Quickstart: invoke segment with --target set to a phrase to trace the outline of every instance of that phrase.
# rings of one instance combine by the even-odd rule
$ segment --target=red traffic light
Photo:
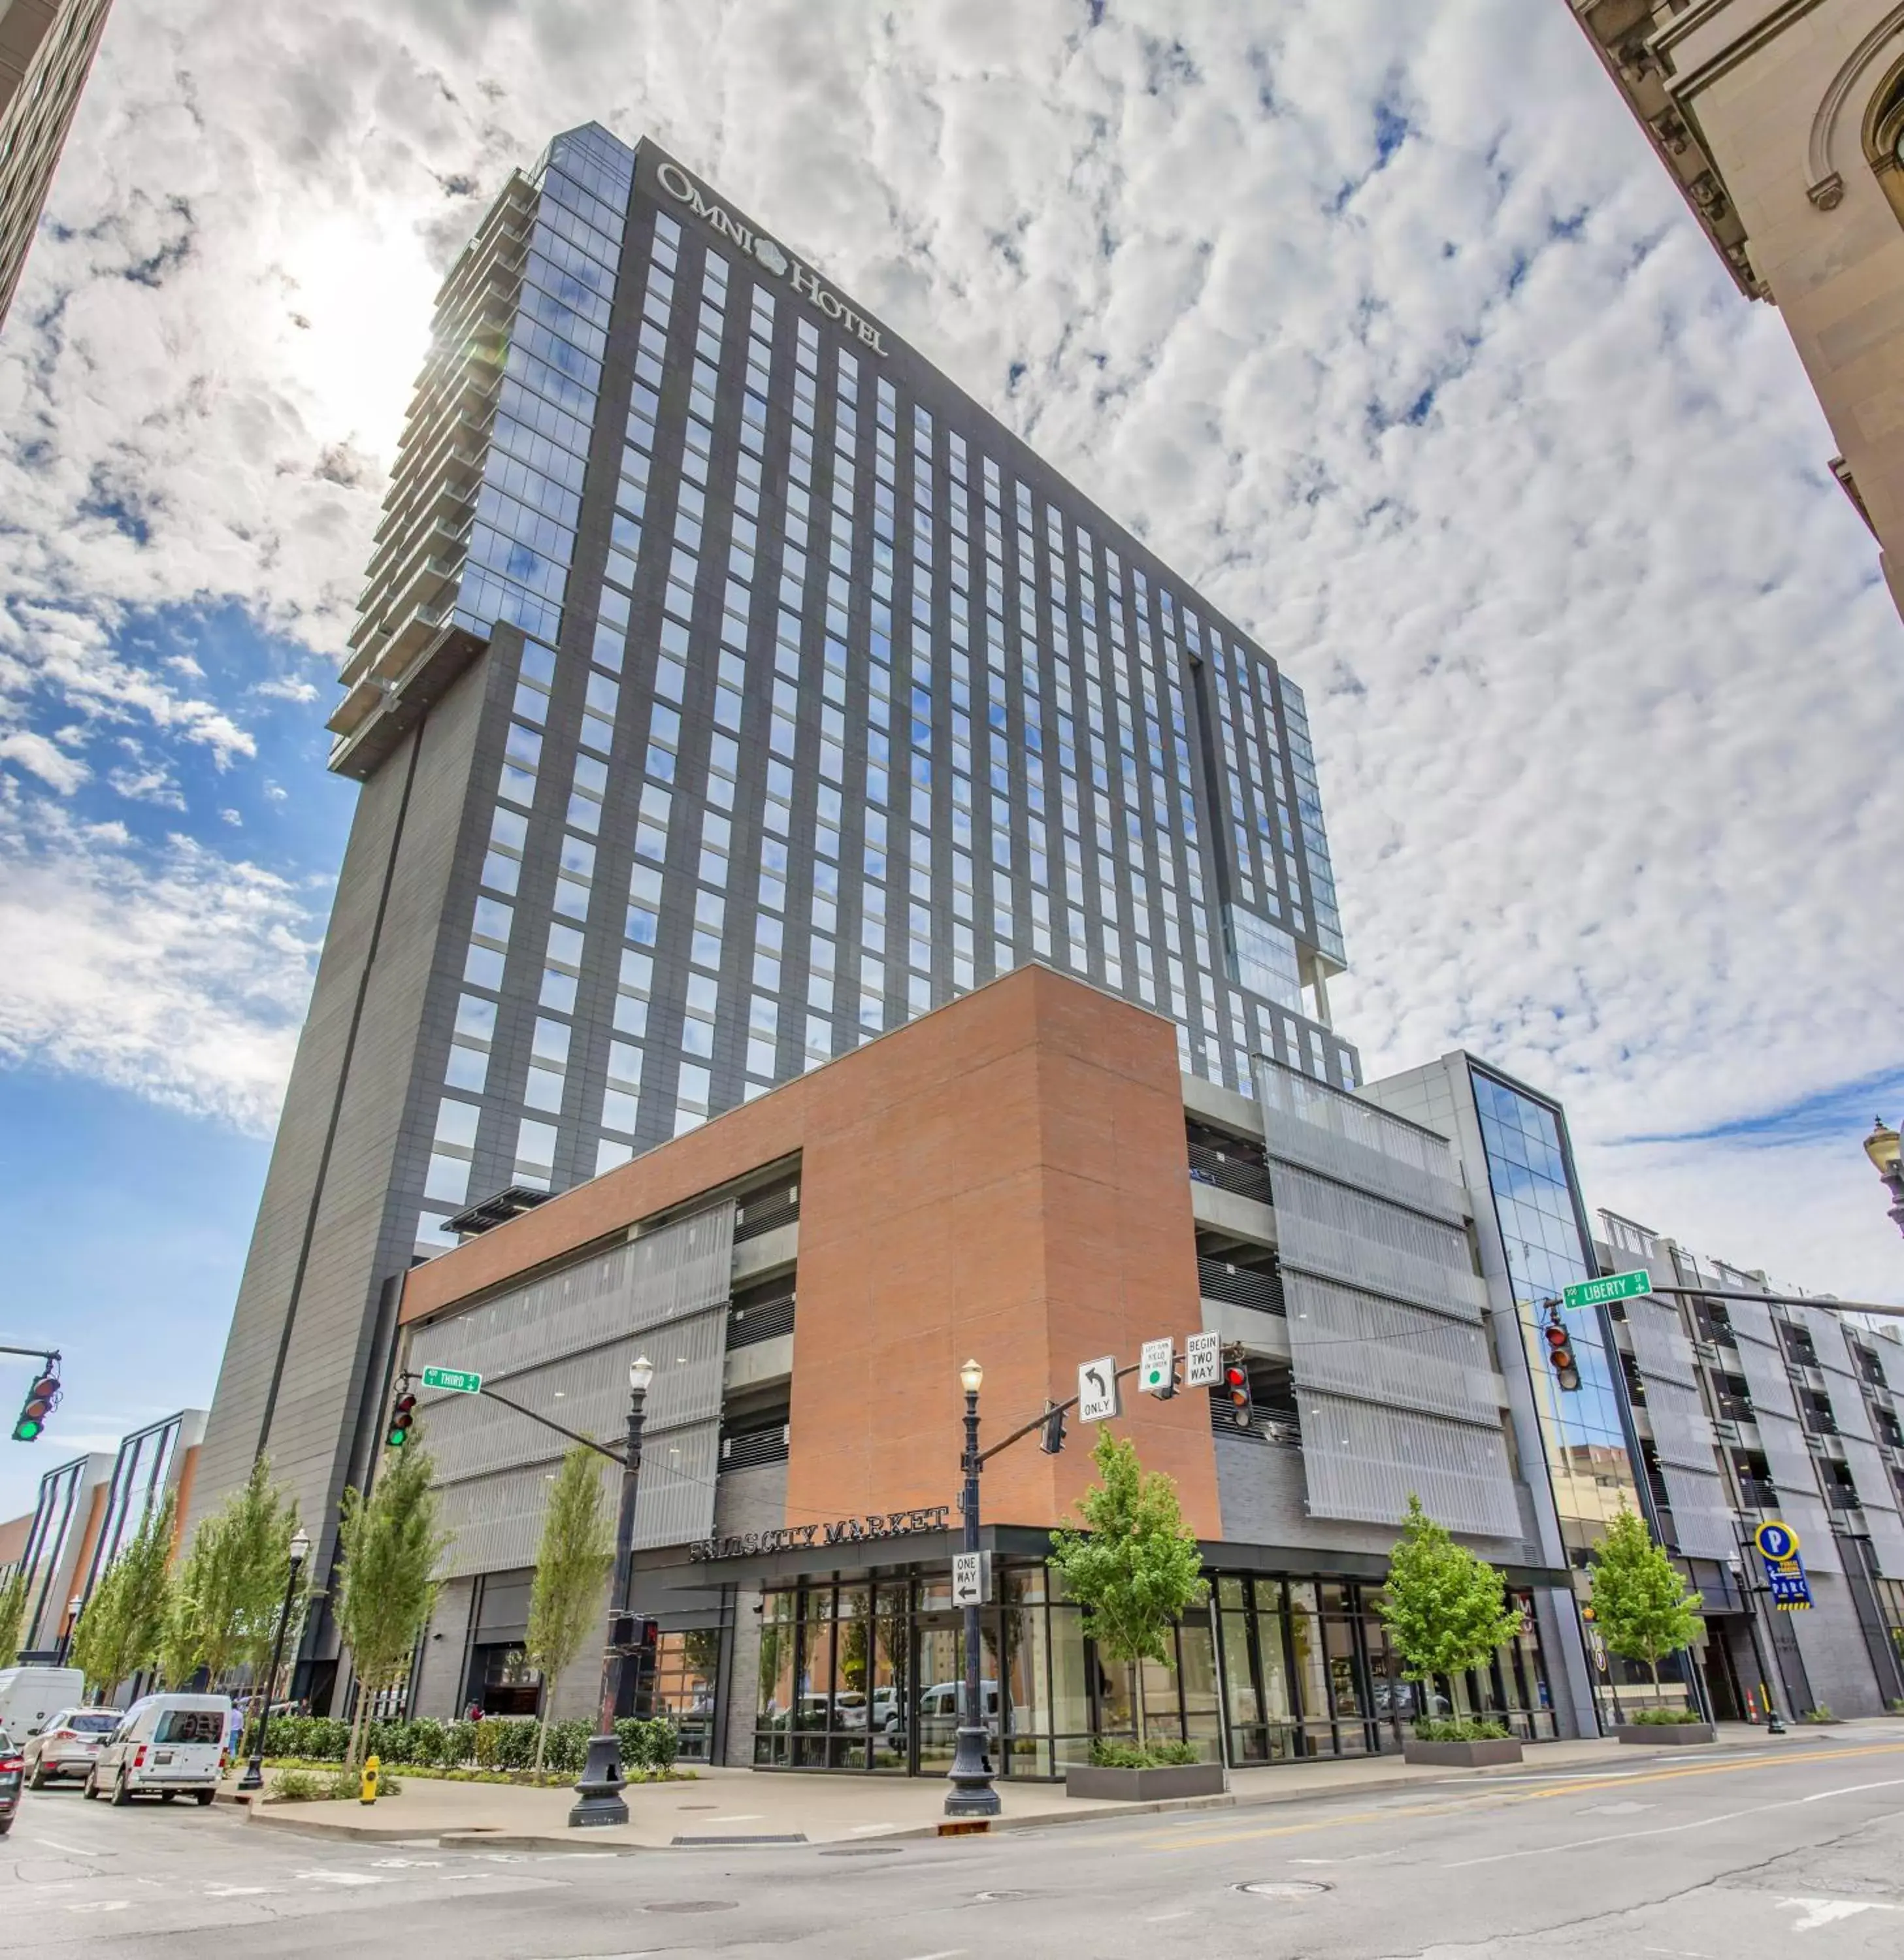
[[[1227,1362],[1224,1371],[1224,1386],[1231,1408],[1231,1421],[1238,1428],[1250,1428],[1253,1421],[1253,1403],[1247,1367],[1240,1360]]]
[[[1553,1309],[1541,1329],[1548,1346],[1549,1360],[1559,1389],[1568,1392],[1578,1391],[1581,1385],[1570,1334]]]

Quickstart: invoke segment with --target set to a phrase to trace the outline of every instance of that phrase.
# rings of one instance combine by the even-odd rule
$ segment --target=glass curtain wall
[[[1418,1686],[1401,1679],[1370,1588],[1343,1582],[1218,1577],[1213,1612],[1193,1615],[1176,1631],[1170,1663],[1111,1664],[1083,1636],[1081,1614],[1043,1567],[1001,1567],[997,1602],[982,1615],[981,1694],[995,1761],[1004,1776],[1049,1779],[1088,1761],[1094,1739],[1187,1741],[1211,1761],[1227,1757],[1238,1766],[1399,1751],[1406,1725],[1418,1712],[1495,1718],[1527,1740],[1549,1739],[1557,1732],[1530,1596],[1516,1594],[1522,1631],[1485,1669]],[[949,1768],[963,1706],[963,1615],[953,1612],[945,1578],[922,1577],[862,1583],[817,1582],[765,1596],[756,1698],[754,1761],[759,1767],[937,1775]]]

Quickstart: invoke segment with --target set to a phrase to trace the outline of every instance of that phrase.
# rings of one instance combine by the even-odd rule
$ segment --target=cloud
[[[46,737],[30,730],[17,730],[0,736],[0,759],[11,760],[62,794],[69,794],[88,779],[91,772],[81,760],[67,753]]]
[[[275,658],[232,691],[119,644],[127,617],[159,606],[230,604],[322,657],[342,647],[439,278],[508,173],[581,120],[658,138],[965,385],[1267,645],[1308,691],[1353,971],[1335,989],[1338,1021],[1377,1073],[1464,1044],[1564,1096],[1594,1196],[1721,1252],[1848,1293],[1896,1270],[1883,1210],[1823,1143],[1769,1150],[1725,1128],[1896,1068],[1904,908],[1895,905],[1900,630],[1867,534],[1823,466],[1835,448],[1775,310],[1743,303],[1563,8],[1517,0],[1289,0],[1271,10],[1197,0],[974,0],[956,10],[784,0],[624,1],[342,0],[323,8],[175,0],[115,13],[0,354],[0,700],[14,715],[130,731],[193,773],[252,766],[259,705],[298,694]],[[1620,1140],[1701,1132],[1675,1154]],[[238,875],[213,854],[186,880]]]
[[[247,863],[228,861],[181,838],[154,854],[140,851],[117,826],[82,826],[0,787],[0,1062],[34,1061],[78,1072],[256,1132],[273,1120],[309,989],[316,926],[300,895],[281,879]]]

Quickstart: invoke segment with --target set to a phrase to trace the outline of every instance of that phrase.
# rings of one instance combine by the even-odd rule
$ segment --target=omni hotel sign
[[[776,241],[747,227],[717,203],[708,203],[684,171],[670,161],[660,164],[657,176],[661,188],[676,199],[687,205],[716,232],[753,256],[771,275],[786,279],[827,317],[839,322],[881,357],[888,354],[877,329],[822,284],[814,272],[789,255]]]
[[[823,1546],[847,1545],[947,1530],[950,1506],[941,1505],[857,1518],[711,1538],[695,1542],[689,1548],[691,1561],[713,1561]]]

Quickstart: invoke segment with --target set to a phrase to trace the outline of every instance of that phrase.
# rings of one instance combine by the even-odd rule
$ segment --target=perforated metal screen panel
[[[1306,1390],[1297,1395],[1310,1512],[1320,1516],[1396,1525],[1405,1516],[1409,1494],[1418,1494],[1428,1513],[1451,1529],[1475,1535],[1518,1539],[1521,1526],[1503,1440],[1498,1432]]]
[[[1842,1568],[1830,1529],[1827,1510],[1819,1491],[1814,1462],[1797,1421],[1768,1414],[1758,1402],[1755,1388],[1755,1404],[1759,1408],[1759,1431],[1778,1496],[1780,1516],[1800,1532],[1801,1556],[1807,1567],[1836,1573]]]
[[[1333,1092],[1259,1055],[1256,1070],[1268,1153],[1272,1159],[1305,1166],[1459,1223],[1465,1215],[1465,1193],[1452,1147],[1446,1141],[1407,1124],[1376,1106]]]
[[[1645,1382],[1645,1408],[1651,1421],[1657,1453],[1663,1462],[1671,1462],[1696,1472],[1716,1473],[1715,1437],[1698,1390],[1654,1379]]]
[[[1488,1343],[1482,1327],[1300,1273],[1285,1274],[1285,1294],[1294,1375],[1297,1385],[1430,1413],[1460,1418],[1494,1429],[1499,1426]]]
[[[409,1353],[413,1371],[432,1363],[477,1371],[488,1387],[611,1448],[621,1445],[628,1414],[628,1363],[644,1353],[655,1368],[646,1400],[643,1462],[637,1501],[636,1543],[641,1548],[689,1542],[712,1532],[732,1255],[733,1206],[726,1204],[674,1223],[417,1333]],[[562,1437],[488,1397],[440,1393],[422,1398],[419,1433],[436,1465],[447,1524],[457,1533],[444,1576],[457,1577],[533,1562],[549,1476],[568,1445]]]
[[[1274,1173],[1280,1255],[1284,1265],[1479,1322],[1485,1301],[1484,1284],[1474,1273],[1466,1233],[1370,1195],[1355,1192],[1304,1171],[1278,1165]]]
[[[1693,1351],[1676,1308],[1642,1297],[1625,1303],[1627,1324],[1632,1337],[1635,1359],[1643,1376],[1690,1388],[1696,1386],[1698,1376]]]
[[[1679,1551],[1684,1555],[1722,1560],[1738,1557],[1740,1544],[1726,1486],[1718,1472],[1702,1471],[1661,1459],[1661,1474],[1666,1484]]]

